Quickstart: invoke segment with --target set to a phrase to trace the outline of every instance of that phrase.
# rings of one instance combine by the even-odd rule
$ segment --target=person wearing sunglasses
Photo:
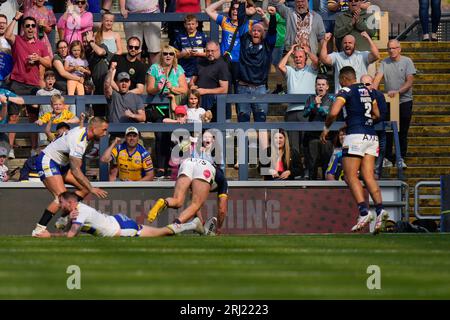
[[[40,68],[51,68],[51,59],[46,44],[37,38],[37,25],[36,20],[32,17],[24,17],[22,25],[23,35],[15,35],[13,31],[18,20],[22,18],[23,14],[18,11],[14,18],[8,26],[5,33],[5,37],[11,46],[14,63],[10,78],[10,90],[19,95],[35,95],[38,90],[45,85],[40,73]],[[30,123],[34,123],[38,118],[38,109],[32,107],[32,105],[27,105],[28,118]],[[37,134],[31,133],[31,139],[32,155],[37,154]],[[12,143],[15,141],[12,138]]]
[[[359,51],[366,51],[370,50],[370,43],[362,36],[361,32],[366,32],[372,38],[377,32],[373,21],[375,21],[374,16],[365,9],[362,8],[362,0],[349,0],[349,9],[336,17],[334,31],[334,36],[336,39],[336,44],[338,51],[342,51],[342,40],[347,35],[351,35],[355,37],[355,48]]]
[[[92,31],[93,27],[93,14],[87,11],[88,5],[86,0],[75,0],[72,5],[68,5],[66,12],[62,15],[58,21],[57,26],[60,39],[66,40],[69,45],[75,40],[82,41],[82,34],[88,31]]]
[[[127,39],[127,52],[120,55],[114,55],[111,59],[110,66],[112,62],[117,62],[117,70],[116,75],[125,72],[129,74],[131,82],[130,85],[130,91],[136,94],[144,94],[145,92],[146,74],[148,67],[142,62],[138,59],[141,52],[141,40],[137,37],[133,36]],[[117,78],[114,79],[117,81]]]

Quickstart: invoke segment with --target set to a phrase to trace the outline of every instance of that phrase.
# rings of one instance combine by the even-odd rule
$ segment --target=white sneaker
[[[217,231],[217,218],[215,217],[211,217],[213,218],[209,218],[205,223],[204,228],[204,234],[208,236],[215,236]]]
[[[370,211],[369,211],[367,215],[363,216],[359,216],[357,220],[357,224],[354,226],[353,226],[351,230],[352,232],[356,232],[361,230],[375,219],[376,219],[376,215],[374,212]]]
[[[386,158],[384,158],[383,161],[383,167],[393,167],[393,163],[389,160]]]
[[[383,209],[379,215],[376,218],[375,228],[374,229],[373,234],[377,234],[377,233],[385,231],[385,224],[389,217],[389,213],[385,210]]]
[[[32,236],[35,237],[40,233],[46,230],[47,227],[45,226],[43,226],[39,224],[37,224],[35,228],[32,232]]]
[[[196,229],[194,231],[201,235],[203,235],[205,234],[205,230],[203,224],[199,218],[197,217],[193,219],[192,222],[196,224]]]
[[[55,223],[55,227],[60,230],[64,230],[66,227],[69,221],[68,216],[64,216],[66,217],[59,217]]]
[[[15,159],[14,149],[11,148],[9,152],[8,157],[10,159]]]
[[[400,162],[400,166],[403,168],[407,168],[406,162],[405,164],[403,157],[402,159],[401,157]]]

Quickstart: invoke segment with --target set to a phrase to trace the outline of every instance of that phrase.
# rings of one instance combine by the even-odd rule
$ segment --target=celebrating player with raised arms
[[[357,232],[373,221],[376,221],[373,232],[376,233],[383,231],[385,223],[389,216],[387,211],[383,208],[381,191],[374,176],[375,160],[379,152],[379,146],[378,137],[373,124],[380,118],[380,112],[373,94],[361,83],[357,83],[355,70],[348,65],[340,70],[339,79],[342,88],[338,94],[336,99],[325,122],[325,126],[321,135],[322,142],[325,143],[329,128],[344,107],[344,114],[347,134],[344,140],[343,147],[343,168],[346,182],[351,190],[353,196],[357,203],[360,214],[358,218],[357,223],[351,230]],[[368,209],[368,204],[365,202],[362,184],[359,180],[359,171],[375,204],[376,211],[376,215]]]
[[[106,119],[95,117],[89,121],[88,127],[78,127],[74,128],[64,135],[58,138],[51,143],[41,152],[36,161],[36,166],[41,180],[49,192],[53,195],[54,199],[45,210],[41,218],[32,233],[35,236],[44,231],[52,217],[57,213],[60,207],[58,195],[66,191],[65,183],[75,186],[77,190],[76,193],[82,200],[89,192],[100,198],[106,198],[107,192],[101,189],[93,187],[81,169],[83,156],[89,143],[98,140],[107,135],[108,123]]]

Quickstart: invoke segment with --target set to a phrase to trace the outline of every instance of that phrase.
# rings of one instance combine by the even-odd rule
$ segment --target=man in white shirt
[[[327,45],[332,37],[331,33],[326,34],[322,43],[320,54],[320,59],[324,64],[334,67],[335,81],[335,92],[337,93],[341,88],[339,81],[339,70],[346,66],[352,66],[356,72],[357,79],[360,79],[363,75],[368,73],[368,66],[379,59],[380,55],[377,47],[368,34],[365,31],[360,34],[370,43],[370,51],[359,51],[355,50],[355,38],[351,35],[347,35],[343,38],[342,43],[343,52],[334,52],[328,55]]]
[[[54,196],[54,200],[48,205],[32,234],[34,237],[46,230],[47,225],[53,216],[57,213],[60,207],[58,195],[66,191],[65,183],[71,184],[77,188],[76,194],[82,199],[91,192],[99,198],[106,198],[107,192],[99,188],[94,188],[81,170],[83,156],[89,142],[98,140],[107,135],[108,123],[104,118],[94,117],[89,123],[87,127],[77,127],[71,130],[66,134],[55,140],[40,153],[36,161],[36,168],[42,181],[47,189]]]
[[[204,235],[204,228],[199,218],[195,218],[190,222],[178,225],[171,224],[161,228],[157,228],[138,224],[127,216],[123,214],[108,215],[104,214],[89,206],[83,203],[79,202],[78,195],[74,192],[67,191],[59,195],[60,206],[64,213],[69,214],[72,221],[71,229],[67,232],[59,233],[49,233],[46,229],[37,236],[41,238],[46,238],[58,236],[62,236],[70,238],[77,236],[81,231],[95,236],[108,237],[153,237],[174,235],[186,231],[195,231]]]

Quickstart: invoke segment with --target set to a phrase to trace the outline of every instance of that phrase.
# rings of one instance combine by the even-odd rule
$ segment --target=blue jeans
[[[423,34],[429,34],[429,7],[431,2],[432,16],[431,14],[432,26],[432,34],[437,32],[441,17],[441,0],[419,0],[419,15],[421,23]]]
[[[381,179],[382,176],[383,162],[386,152],[386,146],[387,140],[386,131],[384,130],[377,132],[377,133],[379,140],[379,155],[376,160],[375,165],[375,174]]]
[[[266,103],[237,103],[238,122],[250,122],[251,113],[253,113],[254,122],[265,122],[268,111],[269,105]],[[267,92],[265,85],[254,86],[246,86],[238,84],[237,87],[238,94],[259,95],[268,93]]]

